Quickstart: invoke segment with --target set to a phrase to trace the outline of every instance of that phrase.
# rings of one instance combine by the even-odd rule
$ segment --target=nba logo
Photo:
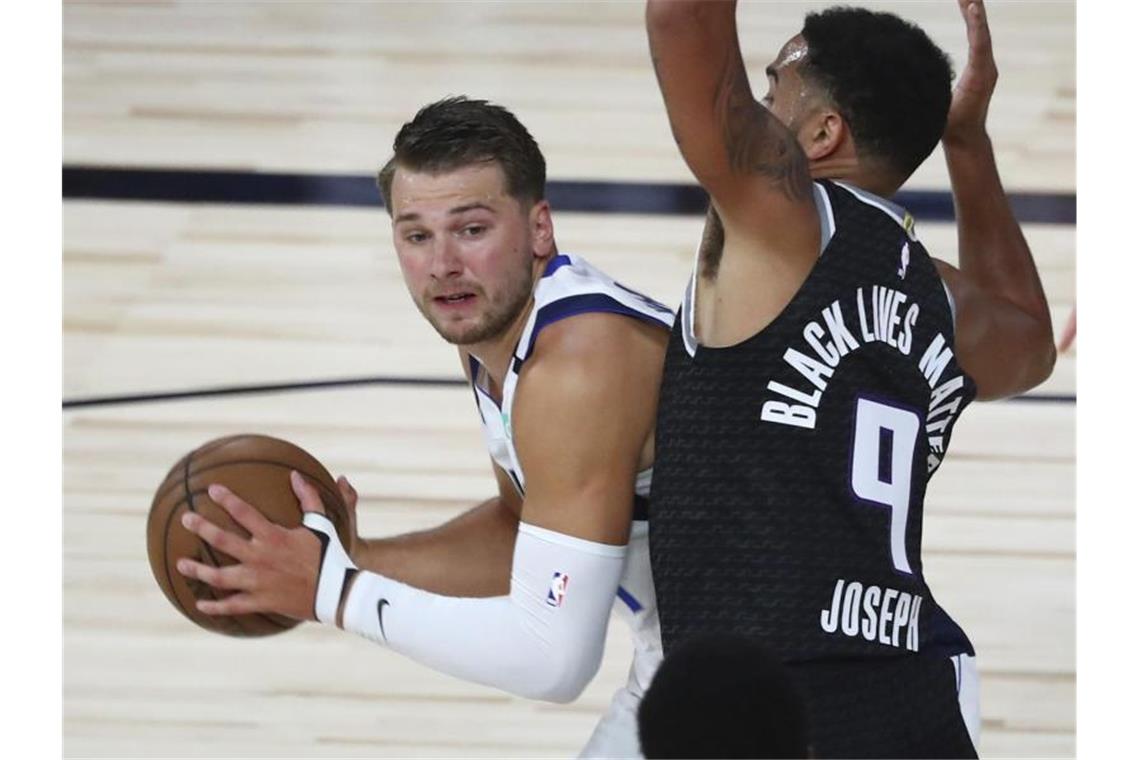
[[[900,255],[900,267],[897,273],[900,278],[905,278],[906,272],[910,262],[910,251],[908,242],[904,242]]]
[[[546,598],[546,602],[549,606],[556,607],[560,607],[563,602],[568,584],[569,579],[568,575],[556,571],[553,576],[548,594]]]

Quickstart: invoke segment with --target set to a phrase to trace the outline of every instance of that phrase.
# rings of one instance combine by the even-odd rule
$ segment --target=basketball
[[[351,534],[347,511],[334,479],[316,458],[289,442],[264,435],[244,434],[211,440],[184,456],[171,468],[154,495],[147,523],[147,547],[152,573],[168,600],[188,619],[206,629],[231,636],[254,637],[281,633],[302,621],[274,614],[207,615],[198,611],[194,603],[200,599],[219,599],[231,592],[214,589],[205,583],[185,577],[175,568],[178,560],[185,557],[220,567],[236,563],[234,559],[214,549],[181,525],[183,512],[194,511],[224,529],[248,537],[248,532],[233,520],[223,508],[210,499],[206,488],[213,483],[222,484],[259,510],[269,520],[288,529],[301,525],[302,511],[290,484],[290,470],[296,470],[315,486],[345,548],[350,546]]]

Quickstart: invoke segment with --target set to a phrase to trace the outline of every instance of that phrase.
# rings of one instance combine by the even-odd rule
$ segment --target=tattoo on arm
[[[715,96],[716,107],[723,127],[723,135],[731,169],[737,173],[758,174],[767,178],[789,199],[803,201],[811,197],[811,178],[807,158],[794,135],[762,105],[755,100],[749,87],[743,66],[732,56],[728,56]]]
[[[661,72],[660,65],[660,60],[657,54],[651,50],[651,60],[656,78],[660,88],[664,89],[664,79]],[[685,148],[682,138],[675,125],[671,117],[669,121],[670,130],[676,145],[684,156]]]

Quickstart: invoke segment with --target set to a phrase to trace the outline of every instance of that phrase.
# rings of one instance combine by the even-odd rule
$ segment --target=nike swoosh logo
[[[384,631],[383,622],[383,609],[385,605],[389,605],[388,599],[380,599],[377,605],[378,620],[381,634],[385,642],[387,642],[387,638]]]

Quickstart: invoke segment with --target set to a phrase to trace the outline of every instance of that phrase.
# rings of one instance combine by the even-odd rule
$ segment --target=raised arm
[[[753,96],[741,54],[735,18],[736,1],[714,2],[702,0],[647,0],[646,22],[652,59],[675,140],[690,170],[710,195],[730,238],[738,233],[761,245],[760,251],[795,256],[803,252],[818,254],[819,231],[812,202],[811,180],[808,161],[795,136]]]
[[[986,114],[998,79],[983,3],[977,0],[958,0],[967,27],[969,57],[955,89],[943,141],[955,202],[959,241],[959,264],[957,269],[944,262],[935,262],[954,297],[956,308],[956,352],[960,363],[976,381],[980,398],[996,398],[1023,392],[1043,382],[1051,373],[1056,357],[1049,309],[1033,258],[1001,184],[992,147],[986,128]]]

